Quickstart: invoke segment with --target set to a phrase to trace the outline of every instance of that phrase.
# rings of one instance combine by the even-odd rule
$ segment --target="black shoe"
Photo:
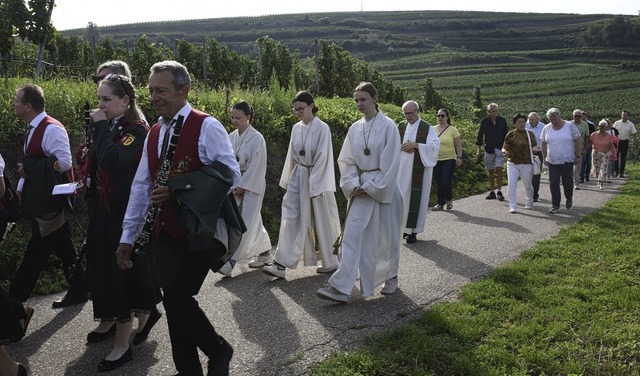
[[[145,341],[153,327],[161,317],[163,315],[155,307],[150,313],[149,317],[146,322],[143,328],[137,333],[134,336],[132,343],[137,346],[138,345]]]
[[[115,360],[111,361],[104,359],[100,361],[97,368],[99,372],[109,371],[117,368],[129,361],[133,359],[131,347],[119,358]]]
[[[233,349],[227,341],[220,337],[224,342],[223,346],[225,347],[214,357],[210,357],[208,363],[208,369],[207,376],[229,376],[229,365],[233,355]]]
[[[490,191],[489,195],[487,196],[486,197],[487,200],[492,199],[496,199],[496,195],[494,191]]]
[[[64,297],[60,300],[53,302],[52,307],[53,309],[57,309],[66,307],[71,305],[83,303],[87,302],[88,298],[86,293],[75,295],[70,295],[68,291]]]
[[[406,239],[406,243],[408,244],[415,243],[417,242],[417,238],[415,233],[414,235],[412,232],[412,234],[407,236]]]
[[[405,239],[411,234],[404,233],[403,234],[403,239]]]
[[[18,363],[18,369],[17,376],[26,376],[28,375],[27,370],[22,364]]]
[[[620,173],[619,176],[620,178],[624,178],[625,177],[624,173]]]
[[[497,197],[499,201],[504,201],[505,199],[505,197],[503,195],[501,191],[498,191],[497,193]]]
[[[565,205],[567,209],[571,209],[572,205],[572,201],[566,201],[566,205]]]
[[[93,331],[87,334],[87,342],[90,343],[95,343],[103,341],[115,335],[116,333],[116,323],[114,322],[110,329],[105,332],[99,332]]]

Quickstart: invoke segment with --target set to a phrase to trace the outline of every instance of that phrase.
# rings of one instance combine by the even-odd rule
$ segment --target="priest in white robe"
[[[418,102],[408,100],[402,107],[406,121],[402,122],[397,126],[402,139],[398,177],[398,181],[402,192],[404,202],[403,221],[405,227],[403,236],[407,243],[414,243],[418,240],[416,234],[424,232],[425,223],[429,205],[433,168],[437,163],[440,145],[440,141],[435,131],[432,130],[430,124],[420,118]]]

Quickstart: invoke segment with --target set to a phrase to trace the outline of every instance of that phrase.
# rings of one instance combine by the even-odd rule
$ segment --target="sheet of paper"
[[[73,194],[77,188],[78,184],[77,182],[71,182],[73,183],[59,184],[54,186],[52,194],[55,195]]]

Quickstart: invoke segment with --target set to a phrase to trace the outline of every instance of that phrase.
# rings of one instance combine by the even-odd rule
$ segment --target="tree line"
[[[292,51],[284,44],[267,36],[262,36],[255,41],[255,57],[240,55],[214,38],[203,38],[201,44],[195,44],[182,39],[175,39],[173,46],[152,42],[143,34],[130,47],[127,40],[115,42],[111,37],[98,38],[99,33],[95,24],[89,23],[86,38],[74,36],[66,37],[56,31],[49,21],[54,4],[54,0],[30,0],[28,9],[23,0],[1,0],[2,13],[10,16],[0,20],[0,58],[2,62],[2,76],[7,77],[66,78],[87,79],[94,73],[97,66],[104,61],[118,59],[129,62],[135,83],[144,85],[152,63],[169,59],[177,60],[187,67],[196,81],[211,89],[269,90],[275,84],[284,89],[309,90],[318,95],[328,97],[351,96],[353,88],[361,81],[370,81],[379,88],[382,101],[401,104],[407,93],[365,62],[355,58],[335,42],[316,39],[314,56],[302,59],[298,50]]]

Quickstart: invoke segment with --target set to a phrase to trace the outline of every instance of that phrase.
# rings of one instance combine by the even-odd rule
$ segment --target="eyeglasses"
[[[296,113],[300,113],[304,112],[304,110],[308,107],[310,106],[306,106],[304,107],[292,108],[292,112]]]
[[[415,109],[414,111],[404,112],[404,115],[407,116],[414,114],[416,111]]]
[[[580,118],[583,116],[579,115],[574,115],[574,118]]]
[[[446,117],[448,115],[442,114],[437,114],[437,117],[442,118]]]
[[[105,75],[93,75],[92,78],[94,83],[97,84],[101,81],[107,76]]]

